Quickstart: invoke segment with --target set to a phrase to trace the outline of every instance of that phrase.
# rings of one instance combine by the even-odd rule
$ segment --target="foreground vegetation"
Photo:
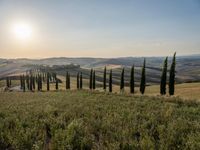
[[[169,98],[161,97],[114,94],[84,91],[72,91],[42,92],[1,92],[0,107],[0,145],[1,149],[41,149],[45,148],[56,149],[139,149],[200,149],[200,104],[194,101],[184,101],[180,98],[174,97]]]

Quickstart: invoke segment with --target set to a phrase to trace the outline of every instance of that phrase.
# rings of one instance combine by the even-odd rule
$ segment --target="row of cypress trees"
[[[176,58],[176,54],[175,52],[172,61],[172,62],[169,73],[169,95],[174,95],[175,87],[175,74]],[[166,93],[167,77],[168,69],[167,71],[168,63],[168,57],[166,57],[164,61],[163,67],[160,84],[160,93],[161,95],[165,95]],[[141,73],[140,90],[141,94],[144,94],[146,85],[146,61],[144,58],[144,60]],[[134,93],[135,92],[134,87],[135,89],[134,72],[134,64],[131,68],[130,81],[130,93]],[[123,92],[124,90],[124,69],[123,67],[121,74],[120,87],[120,91]],[[109,92],[112,92],[112,70],[110,70],[109,85]],[[106,90],[106,67],[104,68],[103,83],[103,89]]]
[[[175,52],[172,60],[172,63],[170,68],[169,77],[169,95],[174,95],[175,85],[174,87],[175,83],[175,74],[176,58],[176,54]],[[166,94],[167,78],[168,68],[167,70],[168,64],[168,57],[166,57],[164,61],[163,66],[161,78],[160,85],[160,93],[161,95],[165,95]]]
[[[47,91],[51,90],[50,89],[50,87],[49,82],[51,81],[55,81],[56,83],[56,89],[58,89],[58,79],[57,81],[55,72],[52,76],[50,73],[41,73],[37,75],[34,76],[32,73],[29,75],[25,75],[27,76],[21,75],[20,76],[20,87],[25,93],[26,88],[31,91],[35,90],[36,88],[36,83],[37,85],[37,90],[40,91],[42,90],[42,86],[43,82],[47,81]]]
[[[36,89],[35,88],[37,83],[37,87],[38,91],[42,91],[42,82],[46,81],[47,87],[47,91],[51,90],[50,89],[50,81],[54,81],[56,83],[55,85],[55,89],[58,90],[58,84],[59,82],[56,73],[52,73],[46,72],[48,73],[42,73],[35,76],[32,75],[32,74],[24,76],[24,75],[20,76],[20,80],[21,88],[24,92],[27,84],[27,89],[31,91]],[[166,57],[163,63],[163,65],[160,84],[160,94],[165,96],[166,92],[167,81],[168,65],[168,57]],[[170,95],[174,95],[175,73],[176,57],[176,53],[174,53],[169,73],[169,93]],[[146,61],[144,58],[144,60],[141,73],[140,90],[141,94],[145,94],[146,80]],[[95,70],[91,69],[89,79],[89,89],[91,90],[95,90],[96,88],[96,79]],[[134,69],[134,64],[131,68],[129,85],[130,87],[130,93],[134,93],[135,91]],[[82,89],[83,87],[83,77],[82,72],[78,72],[77,75],[77,89]],[[124,77],[125,69],[123,68],[121,72],[120,85],[120,91],[124,93],[124,85],[125,87],[124,81]],[[106,91],[107,85],[107,79],[106,74],[107,76],[107,69],[105,65],[103,76],[103,87],[104,91]],[[66,71],[66,89],[70,89],[70,73]],[[109,85],[108,83],[109,88],[109,92],[112,92],[112,69],[110,69],[109,78]],[[11,87],[11,79],[7,76],[6,81],[7,87]]]

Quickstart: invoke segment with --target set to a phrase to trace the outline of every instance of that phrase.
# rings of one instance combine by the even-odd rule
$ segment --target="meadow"
[[[200,149],[200,107],[199,102],[192,100],[184,100],[178,97],[154,96],[142,96],[127,94],[112,93],[83,90],[59,90],[61,91],[39,92],[0,92],[0,145],[1,149],[56,149],[60,150],[65,149]]]

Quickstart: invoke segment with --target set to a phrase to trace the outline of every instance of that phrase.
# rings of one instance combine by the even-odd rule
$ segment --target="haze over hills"
[[[140,71],[143,61],[144,57],[131,57],[109,58],[85,58],[87,57],[79,58],[57,57],[59,58],[30,59],[23,58],[19,59],[0,59],[0,78],[1,78],[8,75],[19,74],[23,73],[27,70],[31,70],[30,65],[34,65],[55,66],[59,66],[73,64],[79,65],[80,67],[79,69],[75,68],[71,70],[74,74],[75,75],[77,71],[83,71],[83,72],[91,68],[96,68],[100,73],[104,66],[108,66],[111,68],[115,69],[117,73],[120,73],[121,66],[127,68],[127,72],[129,72],[129,68],[134,64],[136,69],[136,78],[140,79]],[[189,56],[177,56],[177,62],[176,67],[177,75],[176,73],[177,82],[181,83],[186,82],[195,82],[200,81],[200,55],[193,55]],[[158,83],[161,72],[164,57],[148,57],[146,58],[147,68],[147,80],[149,80],[149,82]],[[64,75],[65,70],[60,71],[59,67],[54,71],[63,72],[60,74]],[[171,58],[169,58],[168,65],[168,69],[170,66],[171,62]]]

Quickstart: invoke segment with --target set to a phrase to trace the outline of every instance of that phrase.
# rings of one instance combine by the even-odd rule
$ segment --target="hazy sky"
[[[172,55],[173,51],[177,51],[178,55],[196,54],[200,54],[200,0],[0,0],[0,57],[6,58],[27,57],[31,58],[54,57],[60,56],[65,57],[113,57],[136,56],[163,56]],[[31,34],[26,38],[20,38],[20,33],[15,32],[15,25],[22,23],[29,27]],[[19,32],[24,32],[22,28]]]

